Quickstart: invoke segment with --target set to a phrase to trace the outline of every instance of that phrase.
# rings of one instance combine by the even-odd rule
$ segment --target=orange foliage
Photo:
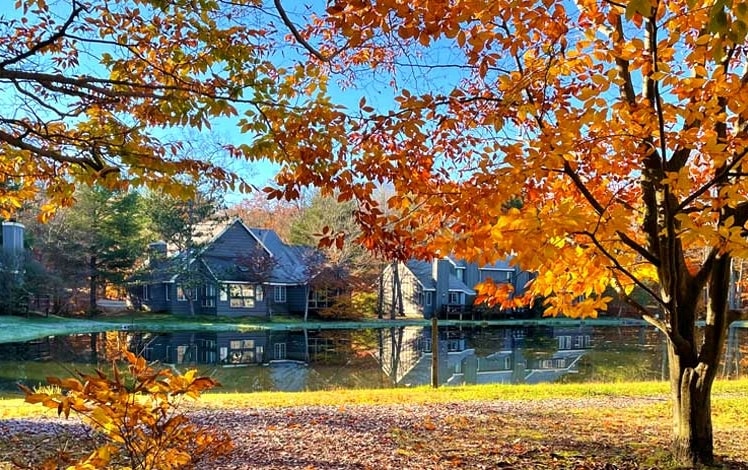
[[[169,369],[155,370],[149,367],[144,359],[124,349],[121,355],[128,367],[126,373],[121,372],[117,362],[113,360],[111,376],[99,370],[94,374],[79,373],[79,378],[47,378],[48,383],[59,387],[63,393],[37,392],[20,385],[29,403],[39,403],[67,417],[74,411],[89,425],[106,438],[106,442],[97,448],[88,456],[75,464],[74,468],[106,468],[124,458],[129,468],[147,470],[190,468],[228,453],[231,449],[231,441],[227,435],[218,435],[208,429],[194,424],[183,414],[176,411],[181,397],[198,398],[202,392],[219,384],[209,377],[198,377],[193,369],[182,375]],[[57,468],[57,458],[65,453],[60,453],[43,464],[43,468]]]
[[[310,184],[338,194],[341,200],[357,199],[356,219],[365,229],[358,242],[395,260],[451,254],[483,264],[512,254],[520,267],[538,274],[529,287],[530,296],[547,298],[548,315],[593,316],[609,302],[606,291],[613,284],[624,296],[638,286],[667,314],[676,291],[691,282],[698,292],[714,267],[703,260],[748,255],[743,229],[748,217],[747,151],[748,135],[743,124],[748,118],[748,86],[743,78],[746,57],[734,53],[723,63],[738,39],[711,34],[709,5],[679,0],[656,3],[631,1],[628,8],[615,3],[586,0],[572,4],[560,0],[534,1],[417,0],[419,1],[333,2],[303,29],[309,44],[321,45],[298,75],[327,84],[330,71],[345,70],[346,96],[359,93],[358,107],[322,102],[311,103],[304,117],[265,113],[273,133],[234,150],[245,155],[261,154],[285,164],[268,195],[291,200]],[[380,79],[379,93],[392,95],[392,102],[372,101],[368,88],[355,89],[371,69]],[[391,185],[395,193],[383,203],[375,195],[381,184]],[[695,264],[683,254],[699,249],[711,254]],[[746,8],[730,10],[730,21],[748,20]],[[664,296],[650,285],[660,279],[668,279]],[[651,25],[657,27],[657,41],[649,41]]]

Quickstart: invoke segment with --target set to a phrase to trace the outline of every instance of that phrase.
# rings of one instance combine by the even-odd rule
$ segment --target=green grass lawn
[[[428,387],[380,389],[315,391],[301,392],[277,392],[231,393],[209,392],[202,395],[195,405],[203,407],[228,408],[262,408],[304,406],[384,405],[411,404],[424,404],[492,400],[519,401],[523,400],[538,401],[563,398],[576,399],[591,397],[655,397],[665,399],[669,398],[669,384],[665,382],[623,382],[617,383],[567,384],[510,385],[502,384],[474,385],[433,389]],[[748,379],[730,381],[716,381],[714,387],[715,409],[730,414],[737,408],[748,412]],[[0,399],[0,419],[41,415],[47,412],[40,406],[25,404],[22,398]]]

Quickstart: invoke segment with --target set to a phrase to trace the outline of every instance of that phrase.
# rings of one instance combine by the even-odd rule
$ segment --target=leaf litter
[[[231,432],[235,447],[231,455],[217,463],[215,470],[251,469],[255,470],[288,469],[313,470],[437,469],[668,470],[673,468],[667,453],[670,428],[669,408],[665,400],[619,397],[591,397],[537,401],[473,401],[439,404],[312,406],[218,409],[199,405],[189,413],[195,422]],[[61,434],[90,438],[84,427],[74,421],[55,418],[0,420],[0,435],[6,444],[0,444],[0,469],[14,468],[9,462],[53,445]],[[716,453],[723,452],[721,469],[748,470],[748,427],[715,430]]]

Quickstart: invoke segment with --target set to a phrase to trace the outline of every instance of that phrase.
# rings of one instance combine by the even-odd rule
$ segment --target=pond
[[[184,371],[192,367],[217,379],[223,384],[219,391],[288,391],[416,386],[431,384],[432,339],[431,328],[407,326],[376,329],[346,330],[304,330],[237,332],[186,332],[158,333],[143,331],[122,331],[49,337],[29,342],[0,344],[0,395],[15,395],[18,381],[32,388],[44,383],[47,376],[71,377],[77,370],[90,371],[98,365],[106,365],[123,346],[152,362]],[[667,358],[663,336],[650,326],[605,327],[580,325],[576,326],[500,326],[439,328],[437,353],[439,383],[447,385],[494,383],[594,382],[667,379]],[[747,328],[732,328],[724,362],[720,368],[721,377],[739,377],[746,374],[745,358]]]

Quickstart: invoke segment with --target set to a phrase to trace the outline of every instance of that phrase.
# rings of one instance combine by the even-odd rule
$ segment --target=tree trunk
[[[398,310],[398,306],[402,305],[402,288],[399,273],[398,264],[395,260],[392,265],[393,274],[392,283],[392,293],[393,291],[392,303],[390,306],[390,319],[396,319],[396,314]]]
[[[680,359],[675,354],[673,347],[669,344],[669,356],[671,367],[671,388],[673,403],[673,434],[672,451],[675,461],[679,464],[688,466],[696,464],[710,465],[714,462],[713,445],[713,433],[711,415],[711,389],[715,374],[706,372],[711,368],[716,366],[701,363],[695,367],[683,367]]]
[[[309,305],[310,287],[308,284],[305,287],[305,295],[306,301],[305,299],[304,316],[304,322],[308,322]]]
[[[97,260],[96,255],[91,255],[89,261],[89,315],[94,316],[98,311],[96,294],[98,281]]]

